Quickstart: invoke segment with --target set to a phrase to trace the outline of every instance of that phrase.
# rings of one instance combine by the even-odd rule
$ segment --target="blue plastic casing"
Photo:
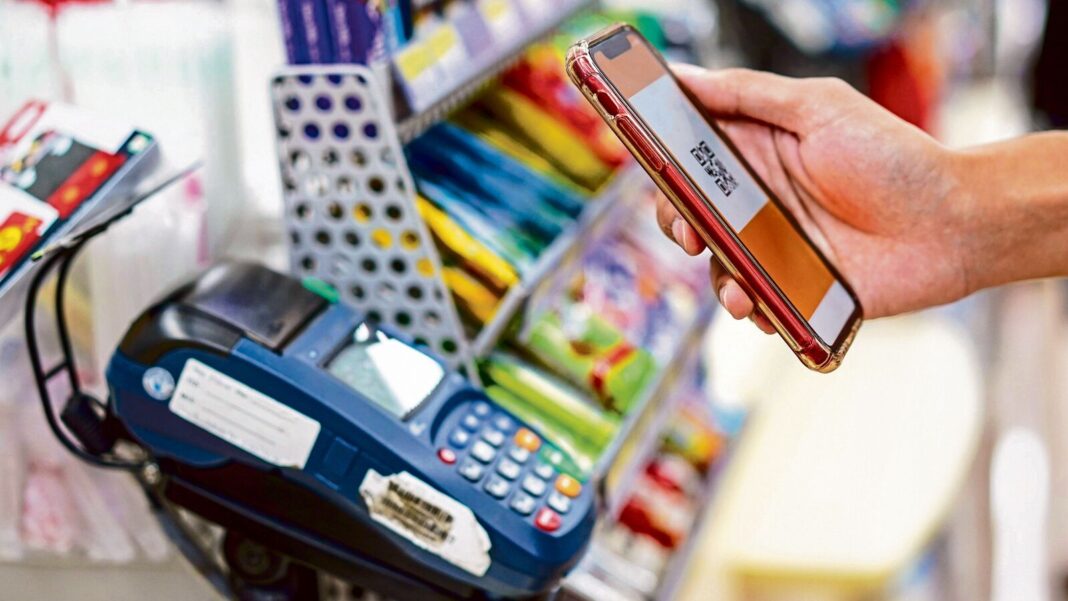
[[[522,597],[548,592],[577,561],[590,541],[595,520],[592,486],[585,486],[552,533],[543,530],[534,523],[538,511],[521,516],[509,504],[524,475],[519,477],[506,497],[498,500],[487,493],[483,484],[501,459],[496,457],[486,468],[487,475],[473,483],[457,472],[471,447],[450,449],[458,456],[455,465],[439,459],[438,450],[450,447],[449,437],[478,402],[484,415],[486,403],[492,407],[492,415],[508,418],[514,424],[499,455],[503,456],[517,428],[525,426],[456,374],[447,375],[427,400],[404,420],[396,418],[327,372],[324,366],[348,342],[364,318],[345,305],[329,304],[315,316],[278,352],[243,335],[226,351],[170,340],[158,341],[164,351],[150,365],[138,362],[119,349],[107,369],[113,412],[134,439],[157,459],[196,469],[213,469],[240,462],[261,474],[279,476],[288,484],[307,489],[345,515],[379,531],[420,567],[495,596]],[[158,400],[146,393],[143,376],[152,366],[168,371],[177,383],[188,360],[197,360],[320,423],[321,429],[303,469],[272,465],[171,412],[168,400]],[[418,546],[372,519],[358,490],[370,469],[384,475],[408,472],[470,509],[489,536],[491,564],[485,574],[479,577]],[[246,502],[240,509],[255,517],[260,508]],[[539,498],[538,507],[544,507],[554,484],[550,479],[547,493]],[[538,459],[536,455],[523,466],[523,475],[530,473]],[[358,546],[358,541],[332,541],[336,544]],[[374,561],[374,549],[359,551]],[[332,524],[322,524],[324,531],[330,532]]]

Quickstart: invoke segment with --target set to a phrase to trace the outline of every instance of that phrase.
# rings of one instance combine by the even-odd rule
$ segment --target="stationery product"
[[[519,63],[504,73],[501,80],[506,87],[517,92],[544,109],[572,129],[593,152],[606,164],[616,168],[630,159],[627,151],[564,75],[564,64],[559,55],[548,46],[537,46],[529,51]]]
[[[449,178],[453,184],[481,197],[481,205],[488,211],[504,210],[511,216],[513,221],[548,243],[573,221],[573,217],[582,207],[581,201],[488,145],[469,132],[450,124],[438,124],[407,146],[407,153],[413,168],[425,174]]]
[[[384,55],[384,42],[382,18],[374,0],[325,0],[331,45],[331,62],[346,63],[371,64],[372,59]]]
[[[469,109],[460,112],[452,117],[452,121],[477,136],[489,145],[550,181],[570,191],[580,194],[586,193],[563,173],[549,160],[517,139],[509,130],[484,112]]]
[[[420,214],[430,229],[440,249],[444,251],[447,257],[462,264],[465,270],[475,275],[498,293],[502,293],[518,282],[518,277],[513,266],[493,252],[437,207],[421,195],[417,200]]]
[[[493,319],[500,297],[493,292],[463,269],[453,266],[444,266],[443,275],[446,285],[451,291],[459,309],[465,314],[481,324],[485,324]]]
[[[583,394],[558,381],[550,375],[511,355],[500,353],[495,353],[482,363],[482,370],[487,380],[497,384],[525,402],[531,411],[538,413],[543,423],[552,424],[550,430],[561,439],[568,439],[572,442],[567,446],[589,459],[584,464],[576,454],[575,460],[582,466],[589,468],[614,436],[618,428],[618,419],[585,401]]]
[[[319,64],[335,62],[333,43],[330,34],[330,27],[325,0],[279,0],[279,11],[288,59],[291,64]]]
[[[507,221],[507,215],[499,215],[501,220],[497,221],[472,199],[469,193],[456,187],[447,180],[432,173],[421,172],[417,167],[412,166],[415,180],[421,193],[473,237],[514,266],[520,274],[524,273],[533,263],[538,252],[544,245],[533,239]]]
[[[280,25],[282,32],[284,46],[287,60],[289,64],[300,64],[308,62],[304,44],[298,41],[298,22],[291,13],[289,0],[278,0],[278,9]]]
[[[32,101],[25,104],[0,130],[0,287],[5,284],[47,236],[59,230],[118,183],[129,170],[122,168],[153,147],[153,139],[147,134],[65,105]]]
[[[648,352],[629,343],[618,330],[584,305],[575,303],[554,311],[546,311],[532,322],[520,343],[542,362],[575,384],[592,393],[605,409],[618,414],[626,415],[647,388],[656,373],[657,367],[653,358]]]
[[[588,191],[595,192],[609,179],[613,172],[612,166],[606,164],[591,150],[583,144],[575,144],[572,130],[552,117],[531,100],[507,88],[500,88],[483,95],[477,102],[478,106],[514,131],[531,147],[537,149],[564,174]]]

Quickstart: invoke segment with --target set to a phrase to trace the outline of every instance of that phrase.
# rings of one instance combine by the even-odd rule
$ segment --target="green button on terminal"
[[[330,284],[318,278],[312,277],[305,277],[302,281],[303,287],[309,291],[323,298],[332,304],[338,302],[340,298],[340,294],[336,288]]]

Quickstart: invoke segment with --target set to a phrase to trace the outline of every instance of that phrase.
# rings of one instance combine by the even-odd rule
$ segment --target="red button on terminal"
[[[546,532],[555,532],[561,525],[561,520],[560,516],[549,508],[541,508],[538,512],[535,518],[535,525],[540,529]]]
[[[457,457],[454,451],[450,449],[446,448],[442,448],[438,450],[438,456],[441,461],[449,465],[455,464]]]

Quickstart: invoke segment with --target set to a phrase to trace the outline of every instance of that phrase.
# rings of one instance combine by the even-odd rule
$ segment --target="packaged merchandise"
[[[446,264],[443,269],[443,277],[446,285],[453,294],[454,298],[457,302],[457,308],[470,320],[482,325],[493,319],[500,297],[486,287],[483,283],[471,276],[467,270]]]
[[[502,294],[519,281],[515,268],[476,239],[457,223],[449,218],[445,213],[421,195],[417,200],[419,211],[434,236],[439,248],[444,251],[445,261],[458,263],[469,273],[476,277],[497,294]]]
[[[651,255],[650,247],[667,243],[663,236],[641,243],[633,241],[628,227],[628,235],[608,239],[591,246],[583,258],[580,271],[570,284],[570,297],[577,302],[581,302],[620,330],[631,343],[646,349],[660,361],[666,361],[677,345],[677,332],[686,327],[696,312],[697,298],[693,290],[676,276],[677,268],[670,267],[675,263],[659,264]]]
[[[325,0],[331,45],[331,62],[344,63],[371,64],[372,60],[384,54],[384,41],[381,15],[375,0]],[[287,51],[289,46],[287,39]]]
[[[507,88],[497,88],[483,95],[475,103],[476,110],[482,110],[510,129],[527,145],[538,150],[540,154],[552,162],[557,169],[586,190],[592,193],[600,189],[615,171],[612,166],[604,162],[587,146],[573,143],[575,136],[573,131],[526,97]]]
[[[538,241],[532,239],[507,221],[495,221],[484,211],[477,207],[477,199],[445,181],[436,179],[432,176],[421,178],[417,177],[417,183],[421,194],[430,201],[448,217],[476,240],[513,266],[520,275],[524,274],[533,264],[540,246]]]
[[[535,357],[574,384],[593,394],[606,410],[623,415],[627,414],[649,385],[656,373],[657,368],[654,358],[645,350],[635,346],[625,339],[621,332],[588,307],[579,302],[562,307],[557,311],[546,311],[526,327],[521,342]]]
[[[624,502],[618,516],[604,524],[604,535],[597,539],[592,553],[597,569],[590,572],[600,579],[601,585],[624,594],[636,592],[643,598],[656,598],[662,586],[665,573],[673,562],[689,560],[683,552],[685,542],[699,529],[702,516],[710,503],[717,476],[717,468],[725,459],[729,437],[723,433],[715,417],[714,407],[703,392],[705,374],[700,357],[695,357],[686,364],[664,406],[672,413],[660,434],[659,445],[651,455],[644,459],[641,473],[624,493]]]
[[[482,140],[504,154],[512,158],[552,182],[568,190],[583,194],[582,189],[557,168],[552,161],[547,159],[515,138],[509,130],[486,114],[475,110],[464,110],[453,116],[450,120],[476,135]]]
[[[550,375],[511,355],[497,352],[481,363],[485,381],[507,391],[513,397],[498,401],[524,418],[540,424],[542,431],[554,444],[572,455],[572,459],[582,474],[588,474],[604,449],[613,440],[618,428],[618,419],[587,402],[582,393],[567,386]],[[521,404],[513,403],[518,399]]]
[[[0,285],[18,268],[45,237],[58,230],[82,209],[87,208],[117,184],[128,170],[122,169],[135,157],[149,150],[153,143],[151,137],[135,129],[89,115],[83,111],[62,104],[29,101],[0,128]]]
[[[331,27],[325,0],[279,0],[279,12],[288,60],[292,64],[322,64],[334,62],[333,42],[330,35]]]
[[[713,423],[706,403],[702,403],[699,396],[689,403],[685,403],[674,416],[663,441],[664,450],[685,460],[701,472],[707,471],[721,458],[726,449],[727,438]]]
[[[572,194],[545,180],[525,167],[497,151],[472,134],[451,124],[438,124],[407,146],[407,153],[413,169],[425,175],[435,174],[440,177],[448,177],[451,182],[481,197],[489,205],[502,207],[524,220],[524,224],[536,232],[553,237],[574,220],[584,204]]]
[[[596,155],[602,162],[616,169],[631,159],[628,151],[565,76],[563,63],[558,54],[548,46],[537,46],[526,53],[522,60],[503,74],[501,83],[522,95],[571,128]]]

